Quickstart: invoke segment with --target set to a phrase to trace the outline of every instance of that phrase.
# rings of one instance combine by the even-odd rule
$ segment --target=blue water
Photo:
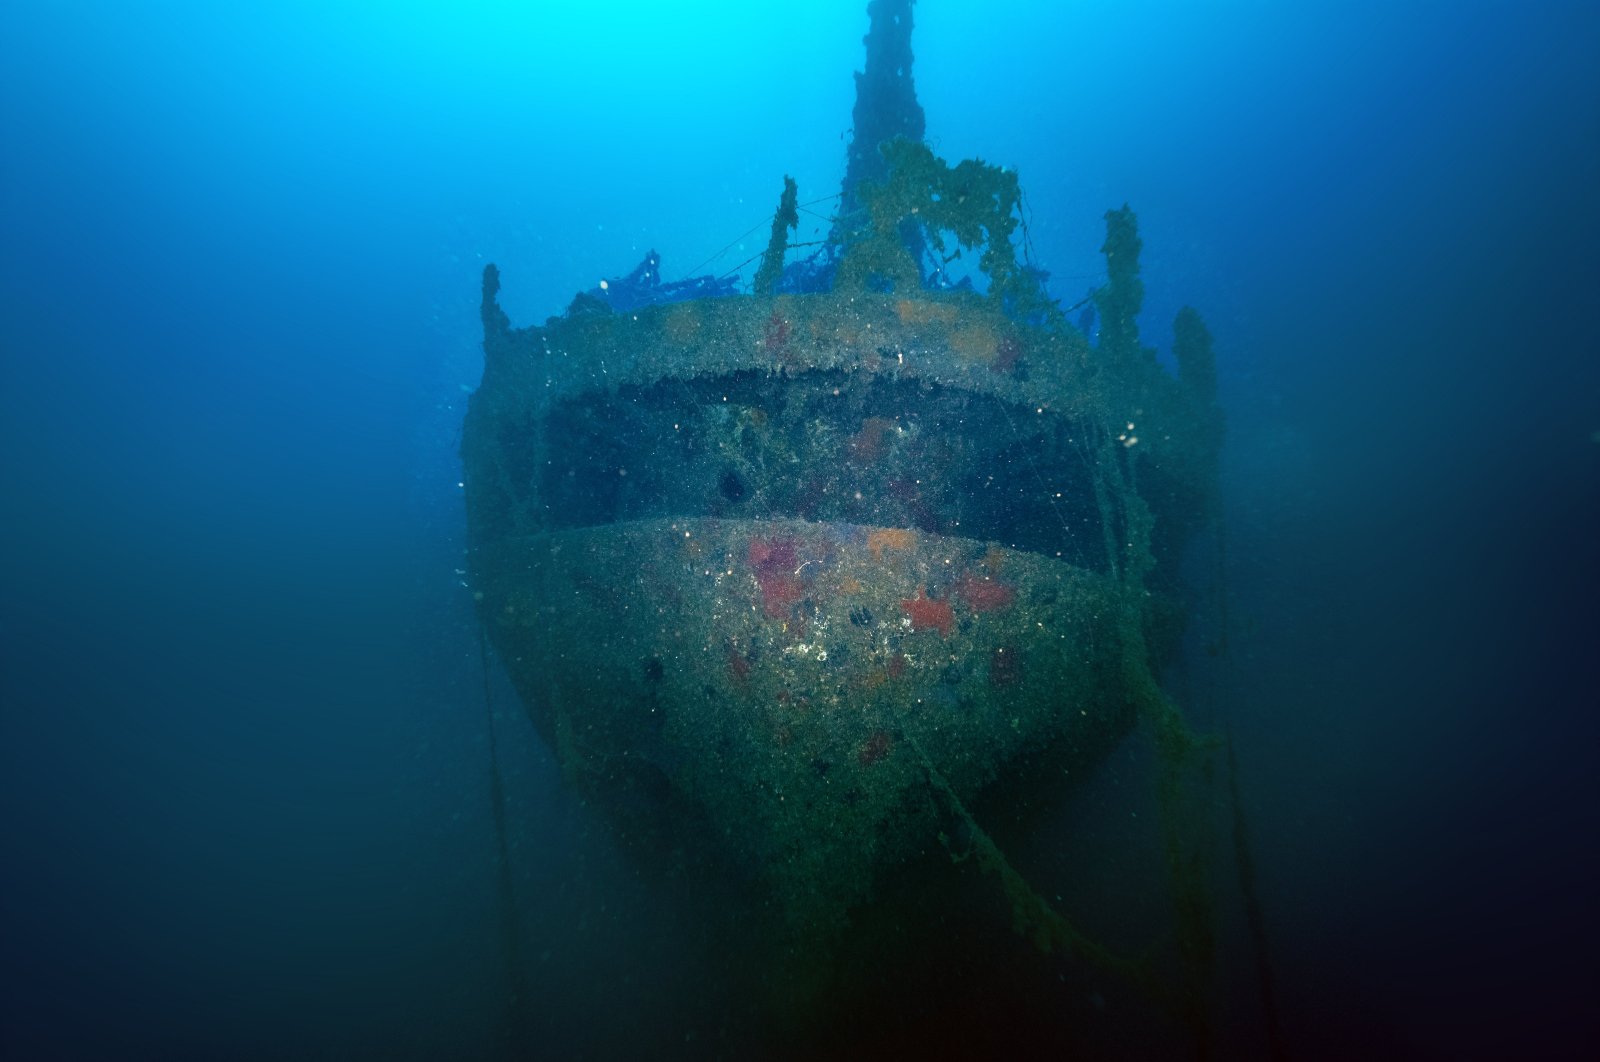
[[[759,251],[786,173],[808,201],[838,191],[865,4],[581,4],[551,15],[508,4],[12,4],[0,13],[0,558],[0,963],[0,1051],[15,1058],[506,1058],[503,965],[477,635],[465,588],[456,431],[480,368],[479,271],[497,262],[513,322],[533,325],[657,249],[668,278],[730,268]],[[1594,315],[1600,272],[1600,19],[1593,4],[923,2],[916,11],[916,82],[935,150],[1016,167],[1025,189],[1033,252],[1069,304],[1102,280],[1103,212],[1129,202],[1144,236],[1144,340],[1166,349],[1176,308],[1197,305],[1214,333],[1229,432],[1224,468],[1235,639],[1224,674],[1286,1042],[1293,1057],[1593,1057],[1600,1052],[1599,895],[1600,374]],[[536,1047],[560,1057],[717,1052],[719,1026],[674,973],[697,937],[671,903],[620,859],[495,679]],[[1249,955],[1232,918],[1217,1037],[1229,1057],[1267,1057]]]

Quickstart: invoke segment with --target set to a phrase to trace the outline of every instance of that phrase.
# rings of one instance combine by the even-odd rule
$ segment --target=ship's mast
[[[859,209],[858,186],[864,180],[883,180],[888,168],[878,146],[897,137],[921,141],[925,134],[925,116],[915,94],[911,41],[913,0],[872,0],[868,5],[870,28],[863,40],[866,50],[865,70],[855,73],[856,97],[853,113],[853,135],[848,149],[846,172],[842,183],[839,216],[833,234],[836,238],[858,226],[860,220],[853,217]]]

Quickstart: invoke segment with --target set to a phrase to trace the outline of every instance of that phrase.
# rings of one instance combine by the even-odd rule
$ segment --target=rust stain
[[[881,560],[884,550],[909,550],[915,546],[915,532],[909,529],[882,528],[871,531],[868,535],[867,545],[874,559]]]
[[[955,625],[953,611],[948,601],[931,599],[927,596],[925,588],[919,588],[917,596],[913,599],[905,600],[900,603],[902,609],[910,619],[912,630],[935,629],[943,637],[949,637]]]
[[[992,612],[1007,608],[1015,603],[1016,595],[1014,587],[991,578],[977,576],[969,572],[964,574],[956,585],[956,595],[965,606],[975,612]]]

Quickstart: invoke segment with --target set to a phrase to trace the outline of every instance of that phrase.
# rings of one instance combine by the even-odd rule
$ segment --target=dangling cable
[[[1237,760],[1230,712],[1223,710],[1223,724],[1226,743],[1228,788],[1232,811],[1235,861],[1246,920],[1253,950],[1270,1056],[1274,1060],[1288,1059],[1276,1000],[1275,979],[1263,910],[1257,889],[1246,814],[1239,789]],[[1229,670],[1229,615],[1225,582],[1226,552],[1225,524],[1219,511],[1215,524],[1216,545],[1214,583],[1218,617],[1217,651],[1225,676]]]
[[[511,861],[502,773],[499,761],[491,691],[489,659],[486,632],[480,617],[478,628],[483,688],[490,759],[491,803],[497,843],[498,876],[503,952],[506,968],[508,1030],[514,1042],[522,1040],[528,995],[521,953],[520,921],[517,908],[515,884]]]

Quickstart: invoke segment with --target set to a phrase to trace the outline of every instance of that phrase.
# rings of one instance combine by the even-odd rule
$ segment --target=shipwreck
[[[852,927],[869,923],[885,876],[929,858],[979,874],[1004,896],[1014,929],[1035,944],[1143,979],[1141,962],[1111,954],[1029,885],[975,809],[1012,797],[1040,804],[1138,728],[1152,736],[1164,767],[1179,967],[1204,965],[1208,928],[1179,809],[1181,773],[1204,746],[1159,678],[1175,657],[1193,599],[1182,578],[1184,547],[1213,515],[1222,431],[1210,337],[1194,310],[1178,315],[1172,372],[1138,337],[1140,239],[1131,210],[1106,212],[1105,277],[1086,306],[1062,307],[1023,250],[1018,174],[974,159],[949,165],[928,148],[911,78],[910,0],[874,0],[846,174],[820,247],[793,248],[798,192],[787,180],[752,284],[715,276],[668,284],[654,253],[632,273],[578,296],[564,315],[516,328],[497,304],[501,274],[490,264],[483,275],[484,370],[462,436],[471,584],[489,641],[569,782],[608,817],[623,848],[665,873],[738,881],[775,964],[795,971],[793,996],[815,999]]]

